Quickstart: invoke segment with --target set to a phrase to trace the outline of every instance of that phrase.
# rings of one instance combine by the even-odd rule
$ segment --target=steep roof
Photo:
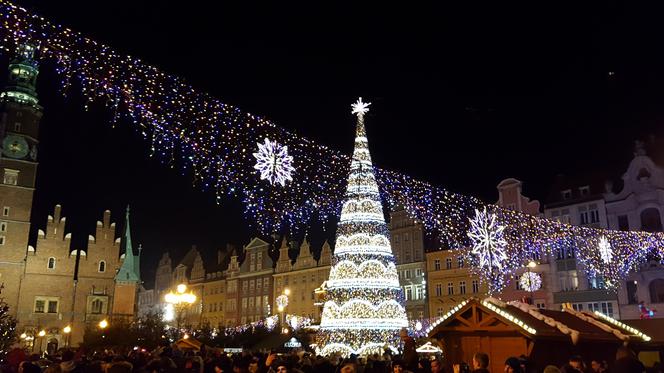
[[[122,264],[115,277],[116,282],[129,282],[140,283],[140,264],[138,255],[134,256],[134,251],[132,245],[130,228],[129,215],[130,211],[129,206],[127,206],[126,213],[125,229],[121,239],[121,245],[120,252],[124,252],[124,259]]]

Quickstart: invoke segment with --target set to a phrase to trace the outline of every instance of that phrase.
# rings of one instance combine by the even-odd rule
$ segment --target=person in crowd
[[[545,367],[543,373],[561,373],[561,370],[557,367],[554,365],[549,365]]]
[[[591,372],[594,373],[603,373],[607,372],[608,368],[608,363],[607,365],[606,361],[601,360],[595,359],[591,361]]]
[[[411,373],[413,372],[405,369],[405,365],[403,361],[398,359],[396,359],[392,361],[392,373]]]
[[[568,370],[567,373],[571,373],[572,372],[577,373],[581,373],[585,371],[585,365],[581,356],[578,355],[574,355],[569,358],[568,363],[568,367],[572,370]]]
[[[637,358],[635,354],[632,350],[625,346],[618,347],[616,354],[616,360],[611,370],[611,373],[641,373],[646,371],[644,366]]]
[[[472,362],[472,373],[489,373],[488,367],[489,365],[489,357],[486,353],[478,352],[473,355]]]
[[[507,373],[523,373],[520,360],[516,357],[510,357],[505,361],[505,365],[504,372]]]
[[[430,364],[431,369],[431,373],[444,373],[444,371],[441,360],[437,358],[433,360],[432,360]]]

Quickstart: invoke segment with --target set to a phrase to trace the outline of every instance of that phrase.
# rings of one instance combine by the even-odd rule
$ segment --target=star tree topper
[[[472,253],[479,257],[479,265],[483,268],[489,268],[494,267],[501,270],[504,264],[508,259],[505,251],[507,243],[503,235],[504,226],[499,225],[495,223],[496,215],[488,213],[486,207],[482,211],[475,209],[476,214],[474,219],[470,219],[471,226],[467,234],[471,241],[472,246]]]
[[[360,96],[357,101],[353,104],[351,105],[352,109],[352,114],[364,115],[365,113],[369,111],[368,107],[372,104],[370,103],[366,103],[362,102],[362,98]]]
[[[292,173],[295,169],[292,165],[293,157],[288,154],[287,146],[283,146],[275,141],[271,141],[266,137],[263,144],[258,142],[258,152],[252,154],[257,160],[254,168],[260,171],[260,180],[266,179],[272,184],[279,183],[283,188],[287,180],[292,181]]]

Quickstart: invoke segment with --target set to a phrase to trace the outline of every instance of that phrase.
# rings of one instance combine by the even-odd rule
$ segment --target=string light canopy
[[[193,185],[216,193],[219,204],[226,195],[242,201],[246,220],[263,234],[270,235],[276,232],[302,233],[315,216],[324,219],[337,216],[342,206],[345,184],[351,162],[350,156],[292,132],[263,117],[245,112],[191,86],[182,79],[148,64],[136,57],[122,54],[103,44],[61,25],[53,23],[6,0],[0,0],[0,51],[34,66],[47,61],[55,67],[60,76],[63,95],[75,87],[80,88],[86,106],[104,104],[110,112],[112,125],[129,124],[145,138],[151,155],[193,177]],[[501,248],[508,260],[482,266],[482,255],[465,249],[481,280],[488,283],[491,292],[499,291],[507,284],[512,274],[533,258],[572,248],[591,276],[601,277],[608,288],[615,288],[621,279],[653,253],[661,259],[664,239],[661,233],[623,232],[572,226],[487,204],[474,197],[452,192],[400,172],[369,166],[382,200],[391,208],[402,205],[413,218],[421,222],[429,235],[436,236],[445,248],[478,248],[469,233],[474,229],[472,223],[478,211],[493,219],[495,227],[503,227]],[[612,261],[606,262],[598,250],[600,237],[604,237],[610,246]],[[353,108],[353,114],[366,114],[369,104],[359,101]],[[21,55],[27,45],[32,46],[30,56]],[[367,218],[383,212],[367,211]],[[358,242],[364,237],[349,237]],[[262,150],[258,144],[272,148]]]

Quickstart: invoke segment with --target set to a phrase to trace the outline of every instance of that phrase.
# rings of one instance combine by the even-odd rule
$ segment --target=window
[[[268,279],[267,277],[263,279],[263,287],[266,291],[268,289],[269,283],[269,277]]]
[[[479,284],[478,280],[472,280],[472,292],[475,293],[479,293]]]
[[[651,303],[664,303],[664,279],[654,279],[649,285],[650,299]]]
[[[446,269],[452,269],[452,260],[451,258],[447,258],[446,261]]]
[[[536,303],[536,307],[539,309],[545,309],[546,307],[545,308],[545,303]]]
[[[0,232],[6,232],[7,230],[7,222],[0,222]]]
[[[411,274],[409,269],[408,269],[404,271],[404,275],[405,279],[410,279],[410,274]]]
[[[448,282],[447,287],[448,291],[448,295],[453,295],[454,293],[454,286],[452,282]]]
[[[250,291],[254,291],[255,287],[255,280],[250,280],[249,283],[249,289]]]
[[[58,311],[58,301],[54,300],[49,300],[48,303],[48,313],[57,313]]]
[[[601,276],[597,276],[595,277],[590,277],[588,278],[589,284],[589,288],[592,289],[604,289],[605,287],[604,281],[602,277]]]
[[[561,291],[567,291],[578,290],[578,275],[576,269],[571,271],[565,271],[559,272],[560,287]]]
[[[255,253],[251,253],[250,256],[250,272],[256,271],[255,270],[256,255]]]
[[[248,280],[247,282],[246,280],[242,282],[242,289],[245,294],[248,290]]]
[[[46,301],[44,300],[36,300],[35,303],[34,313],[44,313]]]
[[[261,300],[262,302],[262,297],[260,296],[256,296],[255,301],[256,312],[259,313],[261,312],[262,305]]]
[[[258,252],[257,254],[256,265],[256,270],[258,271],[262,270],[262,252]]]
[[[91,313],[94,314],[100,314],[102,313],[103,305],[103,301],[99,299],[95,299],[91,304]]]
[[[106,264],[104,260],[103,260],[99,262],[98,271],[102,273],[105,272],[106,266]]]
[[[405,288],[405,296],[407,301],[410,300],[412,300],[412,290],[410,286],[409,286]]]
[[[459,284],[459,289],[461,295],[466,294],[466,282],[464,281],[460,281]]]
[[[416,277],[422,277],[422,269],[418,268],[416,270]]]
[[[561,192],[562,198],[564,200],[570,199],[572,196],[571,190],[569,189]]]
[[[572,307],[575,311],[583,311],[583,304],[579,303],[574,303],[573,302]]]
[[[590,193],[590,191],[589,186],[584,186],[579,188],[580,194],[583,196],[589,195]]]
[[[415,297],[415,299],[418,300],[422,299],[422,286],[418,285],[416,286],[415,287],[416,292]]]
[[[626,284],[626,289],[628,301],[628,304],[639,304],[638,299],[637,292],[638,288],[637,281],[627,281]]]
[[[440,270],[441,268],[441,264],[439,259],[435,259],[434,262],[434,270]]]
[[[628,231],[629,229],[629,223],[628,216],[626,215],[621,215],[619,216],[618,217],[618,229],[622,231]]]
[[[8,169],[4,169],[4,176],[3,183],[7,185],[17,185],[19,171],[17,170]]]
[[[241,307],[243,311],[245,311],[247,307],[247,298],[242,298],[242,300]]]
[[[653,208],[649,208],[642,211],[640,215],[641,219],[641,227],[643,231],[650,232],[662,232],[662,226],[659,209]]]
[[[442,296],[442,284],[438,283],[437,285],[436,283],[435,292],[436,296]]]
[[[3,209],[3,216],[9,216],[10,208],[6,206]]]
[[[14,131],[17,132],[21,132],[22,126],[20,122],[15,122],[14,125]]]
[[[260,279],[256,280],[256,289],[257,291],[261,291],[262,287],[262,281],[263,280]]]
[[[47,267],[49,269],[53,269],[55,268],[55,264],[56,260],[54,257],[50,257],[48,260]]]
[[[464,268],[464,258],[460,256],[459,258],[458,256],[458,267],[460,268]]]
[[[444,314],[444,309],[442,307],[438,307],[437,310],[437,315],[438,317],[442,317]]]
[[[0,245],[4,245],[5,243],[5,236],[0,236]]]
[[[589,207],[590,223],[598,223],[599,221],[599,212],[598,208],[596,204],[590,204]]]

